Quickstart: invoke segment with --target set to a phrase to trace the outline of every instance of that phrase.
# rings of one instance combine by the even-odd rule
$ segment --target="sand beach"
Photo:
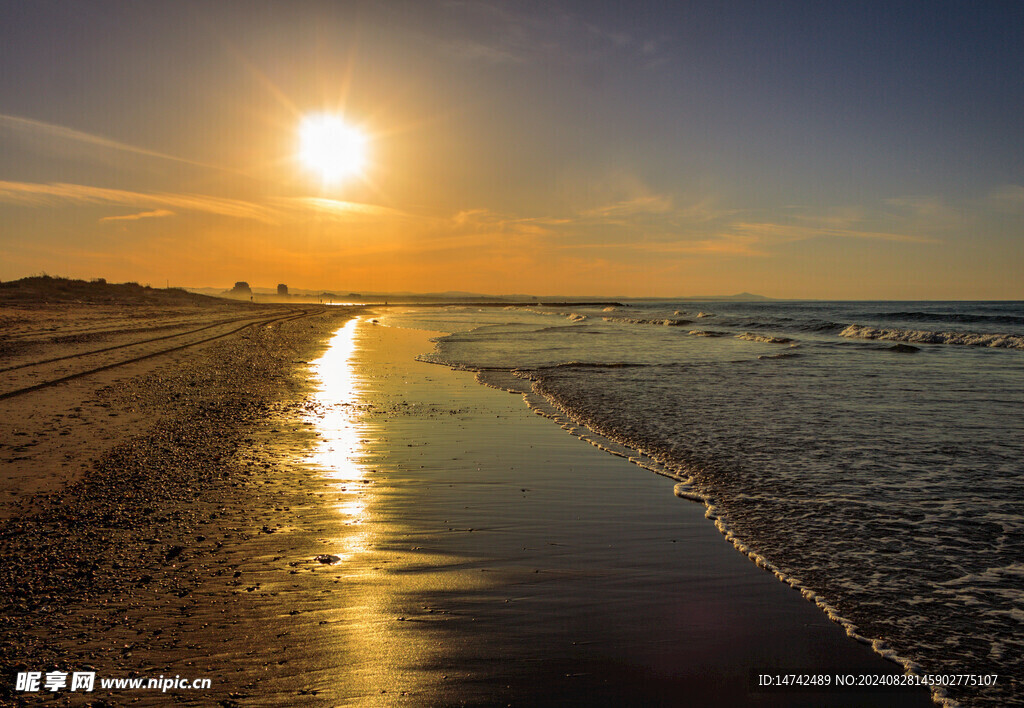
[[[380,325],[377,312],[348,308],[142,308],[105,315],[89,305],[64,305],[52,316],[40,305],[5,309],[2,416],[4,525],[0,534],[4,673],[93,672],[99,678],[210,679],[204,689],[114,689],[57,693],[57,705],[751,705],[755,706],[930,705],[927,690],[760,689],[758,674],[901,674],[902,669],[849,638],[811,603],[737,552],[704,516],[703,506],[672,496],[673,483],[580,441],[524,406],[520,397],[477,384],[472,373],[416,361],[436,333]],[[31,703],[51,696],[13,691],[13,679],[4,683],[4,699]]]

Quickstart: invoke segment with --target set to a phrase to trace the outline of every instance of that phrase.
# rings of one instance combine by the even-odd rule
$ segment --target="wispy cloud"
[[[147,193],[63,183],[33,183],[0,181],[0,201],[36,207],[58,206],[66,204],[77,205],[113,205],[155,209],[166,208],[207,213],[221,216],[253,220],[269,223],[278,223],[280,215],[277,211],[251,202],[193,194],[159,193]]]
[[[125,215],[104,217],[99,219],[99,223],[121,221],[131,221],[150,218],[160,218],[174,215],[174,212],[163,209],[157,209],[149,211]]]
[[[384,218],[401,219],[422,218],[399,210],[372,204],[313,197],[298,197],[296,198],[277,198],[274,203],[300,214],[310,214],[335,218],[341,220]]]
[[[518,217],[500,213],[487,209],[472,209],[458,212],[448,220],[448,225],[460,233],[507,238],[512,237],[535,237],[552,235],[555,227],[572,223],[572,220],[547,217]]]
[[[988,203],[1002,211],[1013,211],[1024,210],[1024,186],[1012,184],[1008,184],[993,190],[987,199]]]
[[[648,194],[581,211],[581,216],[601,218],[630,216],[638,214],[664,214],[672,211],[673,207],[672,199],[668,195],[654,194]]]
[[[712,237],[688,238],[680,238],[673,240],[630,242],[582,243],[563,243],[556,246],[559,250],[583,250],[620,251],[637,254],[665,256],[720,255],[755,257],[766,257],[770,255],[769,251],[763,248],[760,239],[755,236],[722,233]]]
[[[782,216],[762,211],[719,208],[711,196],[679,207],[670,196],[640,189],[638,196],[579,211],[568,227],[559,230],[557,249],[611,251],[658,256],[694,256],[699,255],[762,258],[772,256],[783,244],[832,238],[884,241],[918,244],[934,244],[940,242],[929,235],[923,221],[892,215],[879,221],[877,213],[855,207],[818,210],[802,207],[789,207]],[[935,215],[942,210],[922,199],[914,204],[899,204],[903,208]],[[877,228],[883,224],[889,228]]]
[[[268,199],[268,205],[248,201],[187,193],[138,192],[64,183],[35,183],[0,181],[0,201],[32,207],[54,207],[64,205],[110,205],[145,208],[149,210],[134,214],[101,218],[101,222],[170,216],[174,213],[168,209],[199,212],[234,218],[254,220],[274,224],[312,217],[327,218],[338,221],[418,221],[425,224],[443,221],[436,217],[418,215],[379,205],[314,197],[280,197]]]
[[[447,54],[456,58],[470,62],[484,61],[495,64],[525,64],[528,60],[528,54],[509,46],[492,45],[469,39],[457,39],[443,44],[442,47]]]
[[[825,224],[818,226],[802,226],[786,223],[760,222],[741,222],[730,225],[725,235],[745,235],[765,244],[777,244],[826,237],[878,240],[912,243],[929,244],[939,243],[937,239],[910,234],[848,228],[839,228]]]
[[[223,171],[234,171],[226,168],[132,145],[101,136],[84,132],[67,127],[12,115],[0,114],[0,127],[20,132],[52,139],[66,140],[111,150],[124,152]]]
[[[374,204],[313,197],[273,197],[262,203],[194,194],[136,192],[73,184],[0,181],[0,201],[29,207],[110,206],[131,208],[135,212],[102,217],[100,223],[136,221],[193,212],[287,227],[309,223],[338,224],[316,236],[325,240],[317,247],[330,248],[334,242],[351,254],[353,248],[380,253],[422,253],[469,249],[501,259],[516,251],[586,254],[614,253],[617,258],[632,261],[697,257],[762,258],[774,256],[788,243],[826,239],[853,239],[927,245],[940,242],[914,220],[900,216],[899,208],[932,213],[926,201],[888,205],[898,211],[856,208],[821,210],[797,207],[778,212],[718,208],[712,197],[677,206],[674,196],[638,188],[626,192],[626,198],[566,214],[538,215],[504,213],[486,208],[470,208],[451,213],[412,212]],[[1015,191],[1006,198],[1015,202]]]
[[[550,6],[542,10],[517,11],[509,3],[451,0],[443,4],[452,12],[451,31],[458,35],[450,38],[432,37],[431,44],[451,56],[466,61],[518,65],[543,63],[580,64],[592,63],[610,54],[625,57],[632,55],[646,67],[658,61],[662,43],[655,38],[639,37],[615,28],[602,27],[583,16]]]
[[[965,228],[972,207],[966,203],[952,204],[941,198],[934,196],[910,196],[888,199],[884,202],[894,214],[898,223],[909,229],[925,230],[932,232],[947,231],[952,228]]]

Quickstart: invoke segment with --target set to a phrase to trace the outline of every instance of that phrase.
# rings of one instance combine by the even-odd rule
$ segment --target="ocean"
[[[741,552],[801,591],[853,635],[914,672],[961,684],[938,690],[938,695],[963,705],[1021,705],[1024,598],[1024,302],[988,302],[646,301],[606,307],[423,308],[380,318],[387,324],[445,332],[425,361],[476,371],[481,383],[523,393],[528,404],[578,436],[653,471],[677,479],[676,495],[707,505],[707,516]]]

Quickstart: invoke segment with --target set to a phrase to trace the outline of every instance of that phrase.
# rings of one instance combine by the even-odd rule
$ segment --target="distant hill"
[[[0,283],[0,302],[11,304],[38,302],[71,302],[108,304],[152,304],[169,305],[222,306],[231,302],[223,299],[190,292],[180,288],[159,289],[133,282],[114,284],[100,278],[89,281],[43,275]]]

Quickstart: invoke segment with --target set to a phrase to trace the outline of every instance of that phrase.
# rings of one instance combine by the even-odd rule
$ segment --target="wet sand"
[[[88,697],[105,705],[573,705],[930,705],[926,692],[751,692],[750,674],[778,670],[897,673],[899,669],[848,638],[815,607],[735,551],[695,505],[672,496],[672,483],[587,445],[527,409],[518,397],[478,385],[472,375],[414,361],[414,356],[430,349],[428,333],[375,326],[364,316],[336,334],[330,366],[317,367],[327,336],[346,316],[339,312],[271,327],[213,345],[121,386],[115,398],[158,420],[147,432],[115,445],[44,511],[22,516],[5,525],[3,589],[14,593],[4,612],[6,676],[17,670],[95,670],[99,676],[175,676],[212,679],[208,691],[98,691]],[[57,703],[84,704],[65,691]]]
[[[673,483],[583,443],[526,409],[519,397],[478,385],[471,374],[413,361],[414,355],[431,349],[427,333],[369,326],[363,321],[353,327],[356,398],[369,405],[350,420],[359,441],[356,453],[323,458],[324,467],[367,481],[341,509],[354,511],[350,539],[338,542],[339,572],[367,563],[385,570],[387,586],[374,592],[377,611],[402,623],[384,633],[407,648],[398,675],[379,665],[380,690],[407,691],[422,704],[564,704],[873,705],[929,705],[927,693],[750,692],[751,670],[899,673],[899,669],[850,639],[811,604],[735,551],[703,515],[703,507],[673,497]]]

